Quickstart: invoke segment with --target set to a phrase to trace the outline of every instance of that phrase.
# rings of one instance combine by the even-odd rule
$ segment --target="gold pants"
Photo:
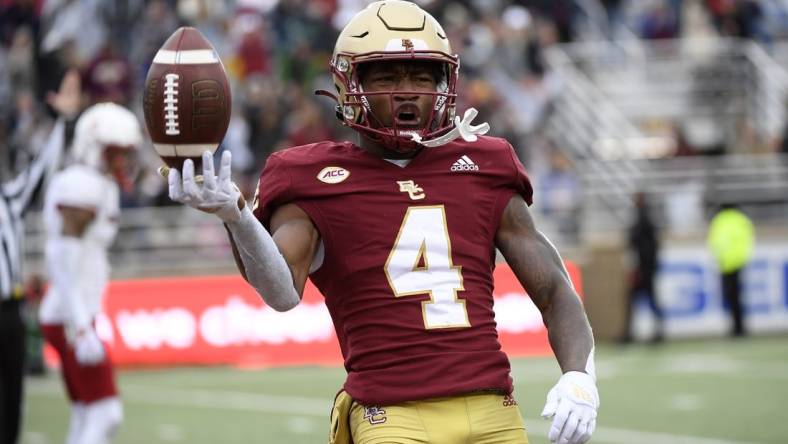
[[[528,444],[524,423],[518,406],[511,397],[498,394],[477,393],[453,397],[408,402],[386,406],[364,406],[355,402],[343,391],[337,397],[332,415],[332,432],[330,444],[467,444]]]

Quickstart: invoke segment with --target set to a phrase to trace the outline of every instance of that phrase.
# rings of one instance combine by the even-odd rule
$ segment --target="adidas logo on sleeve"
[[[479,166],[474,163],[467,155],[464,155],[460,158],[456,160],[449,170],[453,172],[470,171],[479,171]]]

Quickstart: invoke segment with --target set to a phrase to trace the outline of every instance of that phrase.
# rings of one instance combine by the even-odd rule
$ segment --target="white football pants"
[[[114,436],[123,419],[123,408],[119,397],[109,397],[87,404],[79,402],[72,404],[72,409],[68,435],[65,444],[109,444]]]

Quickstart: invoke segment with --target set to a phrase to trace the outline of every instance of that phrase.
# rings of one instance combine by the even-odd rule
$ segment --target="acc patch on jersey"
[[[336,184],[341,182],[347,179],[350,175],[350,171],[338,166],[329,166],[322,169],[317,175],[317,179],[325,183],[332,184]]]

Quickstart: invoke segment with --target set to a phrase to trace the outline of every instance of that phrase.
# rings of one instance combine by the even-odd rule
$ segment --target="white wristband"
[[[294,307],[300,302],[300,298],[294,287],[292,275],[288,265],[271,236],[263,226],[254,216],[247,205],[241,211],[240,218],[236,221],[225,223],[231,234],[243,264],[248,282],[256,289],[267,305],[278,311],[286,311]]]
[[[595,360],[595,348],[593,345],[587,359],[585,370],[586,373],[591,376],[595,383],[597,381],[594,358]]]

